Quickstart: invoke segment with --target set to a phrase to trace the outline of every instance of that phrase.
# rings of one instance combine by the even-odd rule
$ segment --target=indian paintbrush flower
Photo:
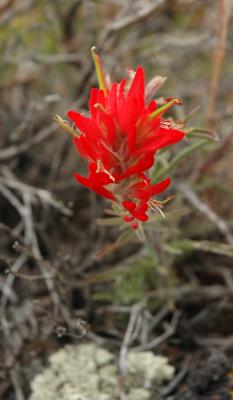
[[[63,122],[63,128],[67,130],[74,135],[74,142],[78,152],[88,161],[88,177],[76,173],[75,177],[78,182],[111,201],[125,222],[130,223],[132,228],[136,229],[139,223],[148,221],[148,208],[159,209],[159,202],[152,197],[165,191],[170,183],[170,178],[153,184],[146,173],[154,164],[156,152],[161,149],[176,143],[184,137],[184,133],[174,127],[170,122],[163,119],[163,114],[175,104],[181,104],[180,100],[176,98],[168,99],[166,103],[158,108],[154,99],[146,105],[145,96],[145,81],[143,68],[139,65],[129,85],[125,78],[119,83],[108,83],[100,59],[93,47],[92,52],[100,88],[91,88],[89,103],[90,117],[85,116],[73,110],[68,111],[67,115],[74,123],[76,130],[74,130]]]

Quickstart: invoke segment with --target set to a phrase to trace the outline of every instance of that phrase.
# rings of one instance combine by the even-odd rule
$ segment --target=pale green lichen
[[[119,397],[119,378],[117,372],[117,364],[115,356],[110,352],[93,344],[83,344],[81,345],[70,345],[65,347],[52,355],[49,360],[49,366],[40,374],[36,376],[31,385],[32,391],[30,400],[117,400]],[[156,356],[151,352],[129,352],[127,360],[127,370],[125,378],[125,388],[128,400],[156,400],[155,394],[155,390],[163,381],[171,379],[174,373],[174,368],[168,364],[167,359],[160,356]]]
[[[128,370],[130,371],[129,378],[132,383],[136,380],[140,381],[136,383],[140,386],[148,388],[153,384],[160,385],[165,380],[169,380],[173,377],[174,373],[174,367],[168,364],[166,358],[161,356],[155,356],[150,350],[145,352],[130,352],[128,355]]]
[[[128,395],[128,399],[126,400],[150,400],[151,398],[151,394],[147,389],[139,388],[133,389],[135,388],[131,389],[129,394]]]

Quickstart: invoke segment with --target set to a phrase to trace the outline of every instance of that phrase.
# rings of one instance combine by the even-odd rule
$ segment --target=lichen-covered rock
[[[30,400],[117,400],[119,397],[119,381],[117,371],[117,363],[114,355],[105,349],[99,347],[95,344],[83,344],[79,345],[70,345],[65,347],[52,355],[49,360],[49,366],[40,374],[36,376],[31,385],[32,391]],[[156,400],[154,389],[160,385],[165,380],[171,379],[174,373],[174,368],[168,364],[167,359],[160,356],[156,356],[151,352],[129,352],[127,362],[127,371],[125,381],[125,388],[128,394],[128,400]]]

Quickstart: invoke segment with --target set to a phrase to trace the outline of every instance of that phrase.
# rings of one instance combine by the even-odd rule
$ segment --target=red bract
[[[143,68],[139,66],[128,89],[126,87],[126,80],[116,83],[107,84],[100,61],[99,57],[93,52],[100,89],[95,88],[91,89],[89,104],[90,116],[87,117],[71,109],[67,114],[74,123],[80,134],[74,137],[74,142],[78,151],[89,163],[89,176],[85,177],[75,173],[77,181],[102,196],[116,203],[124,220],[131,223],[134,230],[137,226],[137,220],[144,222],[148,219],[147,213],[152,197],[164,191],[170,183],[169,177],[160,183],[152,184],[150,180],[144,173],[154,164],[154,156],[157,151],[181,140],[185,134],[179,130],[173,128],[169,122],[163,120],[162,116],[173,104],[180,104],[180,100],[172,99],[158,109],[153,99],[147,106],[145,102],[145,82]]]

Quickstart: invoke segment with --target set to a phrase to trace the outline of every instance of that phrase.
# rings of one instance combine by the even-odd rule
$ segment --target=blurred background
[[[137,309],[138,330],[128,343],[129,347],[144,346],[169,358],[180,377],[160,399],[232,399],[233,325],[233,176],[232,129],[233,101],[232,0],[52,0],[1,0],[0,5],[0,223],[0,289],[1,295],[0,336],[0,399],[29,399],[31,378],[45,365],[49,355],[66,344],[100,339],[117,353],[121,347],[134,306],[144,299],[143,306]],[[134,236],[126,243],[121,243],[119,228],[97,224],[97,220],[103,218],[106,202],[75,182],[73,174],[78,171],[85,174],[85,163],[76,152],[70,136],[63,132],[53,120],[55,113],[66,119],[66,111],[71,108],[87,113],[89,89],[97,84],[90,49],[95,44],[106,70],[116,82],[126,75],[127,68],[143,65],[148,81],[158,75],[168,78],[156,96],[166,98],[171,96],[183,98],[184,105],[172,111],[175,119],[188,121],[188,129],[195,128],[196,133],[160,156],[156,176],[167,173],[174,181],[169,193],[176,198],[165,207],[166,220],[158,215],[148,230],[149,246],[141,242]],[[154,337],[160,339],[150,347]]]

